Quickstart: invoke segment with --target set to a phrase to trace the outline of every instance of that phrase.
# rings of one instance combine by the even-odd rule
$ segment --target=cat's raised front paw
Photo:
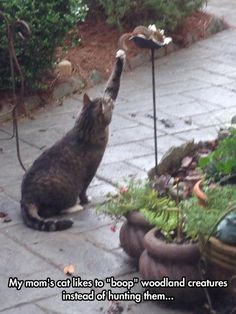
[[[116,58],[119,58],[124,60],[126,58],[126,54],[124,50],[121,49],[117,51],[116,54]]]

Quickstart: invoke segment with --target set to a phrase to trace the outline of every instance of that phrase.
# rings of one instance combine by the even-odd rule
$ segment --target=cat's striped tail
[[[23,201],[21,201],[21,208],[23,219],[26,225],[31,228],[36,230],[45,231],[58,231],[67,229],[71,227],[73,223],[73,221],[68,219],[66,220],[61,220],[45,219],[39,216],[37,207],[33,204],[27,204]]]
[[[116,100],[117,96],[119,91],[121,74],[122,74],[124,68],[126,56],[126,54],[124,50],[121,49],[117,51],[116,56],[116,61],[112,72],[108,80],[104,93],[104,97],[107,98],[111,98],[112,100]]]

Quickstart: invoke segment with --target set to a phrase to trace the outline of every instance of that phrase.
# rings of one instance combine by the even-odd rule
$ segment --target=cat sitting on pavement
[[[23,178],[21,189],[21,210],[24,222],[28,227],[43,231],[53,231],[62,230],[72,227],[73,221],[69,219],[56,220],[47,218],[63,213],[72,211],[82,209],[81,205],[77,204],[78,196],[82,205],[84,204],[88,202],[86,191],[95,174],[102,159],[108,140],[108,128],[111,121],[114,105],[120,86],[120,80],[123,70],[126,56],[124,50],[118,50],[116,54],[116,61],[111,75],[107,83],[103,97],[92,100],[85,94],[83,100],[83,107],[80,114],[77,119],[73,128],[60,140],[44,152],[36,159]]]

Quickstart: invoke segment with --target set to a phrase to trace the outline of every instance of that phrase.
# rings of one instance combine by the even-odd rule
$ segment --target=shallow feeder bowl
[[[130,40],[133,40],[137,47],[147,49],[158,49],[164,46],[165,46],[163,42],[163,44],[159,44],[150,39],[147,39],[140,36],[134,36],[130,38],[132,39]]]

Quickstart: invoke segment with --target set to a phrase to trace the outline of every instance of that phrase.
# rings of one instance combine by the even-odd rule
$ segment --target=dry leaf
[[[8,217],[5,217],[3,221],[4,223],[8,223],[12,221],[12,219],[11,218],[7,216]]]
[[[64,273],[69,276],[70,276],[75,272],[75,268],[74,265],[71,264],[64,267]]]

